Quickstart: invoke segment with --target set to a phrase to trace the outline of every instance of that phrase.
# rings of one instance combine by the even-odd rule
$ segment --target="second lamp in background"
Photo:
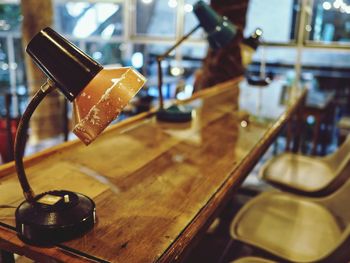
[[[162,90],[163,80],[163,75],[161,65],[162,61],[185,40],[192,35],[195,31],[201,27],[204,29],[207,34],[207,39],[211,49],[218,49],[225,46],[231,42],[235,36],[237,31],[235,26],[225,17],[223,17],[218,14],[208,5],[204,1],[199,1],[194,5],[193,10],[199,21],[199,24],[188,33],[180,39],[170,48],[163,54],[157,57],[158,69],[158,80],[159,102],[159,109],[157,112],[157,119],[162,121],[177,122],[184,122],[192,120],[192,110],[184,108],[180,105],[173,105],[168,108],[164,108],[164,102]]]

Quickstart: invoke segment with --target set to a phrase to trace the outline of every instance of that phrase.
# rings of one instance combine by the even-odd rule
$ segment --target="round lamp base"
[[[82,194],[62,190],[58,191],[52,191],[40,194],[36,196],[33,202],[23,201],[16,210],[15,216],[16,218],[16,228],[19,236],[24,242],[35,245],[44,246],[50,246],[65,241],[71,240],[84,234],[94,226],[96,220],[95,211],[95,203],[88,197]]]
[[[184,108],[183,109],[176,105],[175,105],[165,109],[161,109],[157,112],[156,117],[157,115],[157,120],[169,122],[184,122],[191,121],[192,119],[192,110]]]

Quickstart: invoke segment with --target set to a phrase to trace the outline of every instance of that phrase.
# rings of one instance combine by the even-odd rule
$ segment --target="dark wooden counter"
[[[26,159],[27,172],[34,191],[38,193],[53,189],[65,189],[80,192],[93,198],[97,206],[98,222],[94,229],[81,238],[48,249],[29,246],[20,241],[13,230],[14,222],[14,208],[0,208],[0,248],[46,262],[53,259],[64,262],[92,262],[96,261],[127,262],[168,262],[181,260],[188,250],[209,224],[274,139],[281,128],[296,110],[305,94],[301,91],[293,94],[293,98],[288,99],[288,105],[280,105],[281,86],[273,85],[260,91],[250,88],[241,92],[240,107],[247,112],[255,112],[248,121],[247,115],[235,111],[233,102],[237,93],[237,79],[198,94],[186,103],[195,107],[195,117],[191,123],[173,124],[157,122],[151,112],[134,117],[111,127],[92,144],[87,147],[78,141],[69,142],[47,150]],[[13,163],[0,166],[0,205],[16,206],[24,199],[14,171]],[[257,98],[263,98],[260,105]],[[249,125],[244,128],[245,120]]]

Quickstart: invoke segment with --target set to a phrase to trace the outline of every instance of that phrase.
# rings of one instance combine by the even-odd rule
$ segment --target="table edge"
[[[258,143],[251,154],[239,165],[231,173],[221,186],[183,231],[157,261],[161,263],[176,262],[181,262],[191,248],[190,243],[193,247],[194,242],[194,238],[199,238],[199,233],[207,229],[229,199],[248,175],[260,158],[268,148],[273,140],[275,139],[282,128],[304,103],[307,91],[303,90],[298,99],[287,111],[282,114],[274,124],[269,129]],[[243,173],[246,176],[238,176]]]

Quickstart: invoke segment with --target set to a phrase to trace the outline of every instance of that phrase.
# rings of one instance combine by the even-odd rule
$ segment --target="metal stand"
[[[15,146],[15,164],[19,180],[26,200],[18,206],[15,213],[16,223],[16,228],[20,238],[26,243],[43,246],[48,246],[80,236],[91,229],[94,225],[96,221],[95,210],[95,203],[88,197],[81,194],[63,190],[55,191],[51,191],[35,195],[29,183],[25,172],[23,160],[25,140],[30,118],[39,104],[45,97],[49,93],[56,87],[49,79],[34,96],[27,107],[20,121],[16,135]]]
[[[158,80],[159,102],[159,109],[157,113],[157,119],[163,121],[175,122],[179,122],[190,121],[192,118],[192,111],[184,111],[179,108],[175,105],[172,106],[171,109],[164,109],[164,101],[162,89],[163,83],[163,74],[161,66],[161,63],[165,57],[166,57],[174,50],[185,40],[191,35],[198,29],[201,27],[198,25],[180,39],[169,49],[163,54],[157,57],[158,73]]]

